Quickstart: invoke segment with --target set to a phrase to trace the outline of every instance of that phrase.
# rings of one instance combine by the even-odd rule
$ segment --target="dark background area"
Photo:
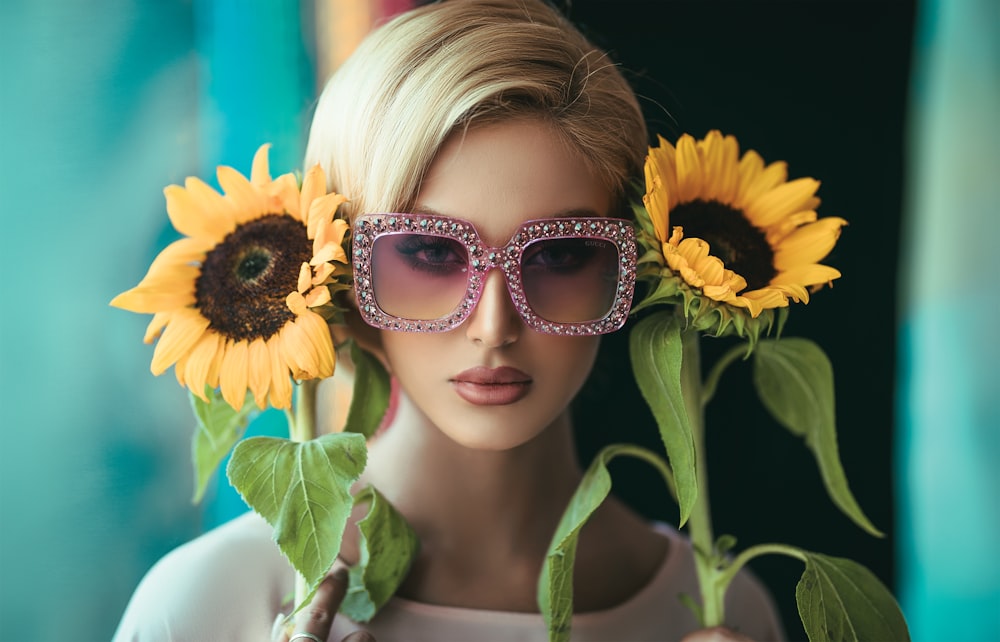
[[[573,0],[566,13],[620,64],[639,95],[651,132],[675,141],[682,132],[701,137],[712,128],[737,137],[743,150],[756,149],[767,162],[787,160],[790,179],[809,175],[821,181],[819,216],[841,216],[850,222],[826,263],[838,268],[844,276],[804,305],[793,305],[784,336],[810,337],[824,349],[834,365],[838,435],[842,462],[855,497],[874,524],[888,535],[884,540],[869,536],[838,511],[826,495],[813,457],[802,441],[774,423],[755,396],[748,363],[738,363],[727,372],[707,412],[710,489],[716,534],[736,534],[739,550],[756,543],[779,542],[858,561],[894,590],[894,546],[893,449],[896,342],[896,287],[904,162],[904,125],[915,9],[913,2],[678,2]],[[630,375],[626,332],[608,336],[601,351],[602,373],[577,408],[580,455],[587,463],[602,445],[627,440],[660,449],[656,428]],[[616,493],[650,518],[677,523],[677,510],[652,468],[632,461],[612,464]],[[750,564],[774,593],[790,640],[804,639],[793,595],[803,565],[790,558],[767,556]],[[703,359],[706,365],[732,345],[731,340],[703,340]]]

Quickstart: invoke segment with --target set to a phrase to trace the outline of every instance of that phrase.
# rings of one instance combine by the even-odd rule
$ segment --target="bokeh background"
[[[622,65],[641,97],[652,132],[670,137],[720,128],[770,160],[788,160],[791,175],[820,178],[821,213],[851,221],[829,262],[845,273],[833,288],[793,311],[786,334],[813,337],[834,361],[841,456],[858,502],[889,537],[879,541],[859,531],[829,503],[804,445],[772,423],[750,392],[749,368],[739,364],[726,377],[709,413],[712,492],[717,531],[737,534],[741,545],[780,540],[868,565],[899,596],[915,640],[1000,640],[1000,394],[996,322],[1000,301],[993,262],[1000,221],[1000,5],[992,0],[733,2],[572,0],[566,12]],[[311,110],[322,81],[372,25],[410,4],[404,0],[194,0],[5,1],[0,6],[0,423],[0,640],[108,640],[141,574],[166,551],[244,510],[221,479],[201,506],[191,505],[190,409],[171,373],[157,379],[147,373],[151,349],[140,342],[148,318],[107,307],[109,299],[136,283],[157,251],[175,237],[164,212],[162,187],[192,174],[209,178],[220,162],[247,172],[254,149],[269,140],[274,173],[299,167]],[[604,371],[580,406],[580,451],[586,458],[602,444],[625,439],[651,443],[652,430],[622,359],[624,338],[611,337],[603,350]],[[676,521],[647,470],[615,468],[616,491],[654,520]],[[753,567],[777,596],[791,639],[801,639],[792,589],[802,569],[793,561],[764,559]],[[256,433],[279,433],[282,419],[266,412],[251,428]]]

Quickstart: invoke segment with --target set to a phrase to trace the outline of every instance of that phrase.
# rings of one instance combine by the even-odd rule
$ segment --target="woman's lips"
[[[497,405],[506,405],[518,401],[528,394],[532,382],[531,377],[516,368],[504,367],[495,368],[477,367],[462,372],[451,379],[451,383],[460,397],[469,403],[482,406]]]

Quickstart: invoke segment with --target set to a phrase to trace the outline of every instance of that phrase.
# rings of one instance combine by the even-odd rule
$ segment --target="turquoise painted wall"
[[[276,174],[300,165],[306,119],[315,90],[296,0],[255,1],[252,13],[241,3],[211,0],[146,2],[99,0],[91,2],[5,2],[0,5],[0,214],[4,231],[0,234],[0,436],[0,640],[108,640],[140,575],[163,553],[242,508],[224,493],[215,493],[204,508],[192,506],[189,449],[192,421],[187,399],[170,372],[157,379],[147,371],[152,348],[140,342],[149,317],[107,307],[112,296],[136,284],[159,249],[175,237],[166,216],[161,188],[194,173],[205,177],[221,161],[248,172],[253,152],[262,141],[273,141],[272,167]],[[257,427],[264,432],[280,428],[271,418]]]
[[[1000,289],[996,274],[997,240],[1000,236],[1000,5],[992,0],[927,0],[920,5],[916,38],[909,141],[908,214],[901,274],[900,391],[900,430],[897,450],[900,521],[900,594],[916,641],[958,640],[976,642],[1000,641],[1000,364]]]

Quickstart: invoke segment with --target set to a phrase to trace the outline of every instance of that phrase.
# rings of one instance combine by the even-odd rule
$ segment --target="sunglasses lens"
[[[403,233],[378,237],[373,244],[371,270],[374,296],[379,308],[391,315],[412,320],[434,320],[448,316],[458,308],[467,290],[469,275],[467,252],[462,244],[454,239],[416,233]]]
[[[562,323],[581,323],[602,319],[610,312],[614,304],[619,278],[619,253],[615,244],[608,240],[585,238],[556,238],[536,241],[525,248],[522,257],[522,282],[527,301],[536,314],[549,322]]]

